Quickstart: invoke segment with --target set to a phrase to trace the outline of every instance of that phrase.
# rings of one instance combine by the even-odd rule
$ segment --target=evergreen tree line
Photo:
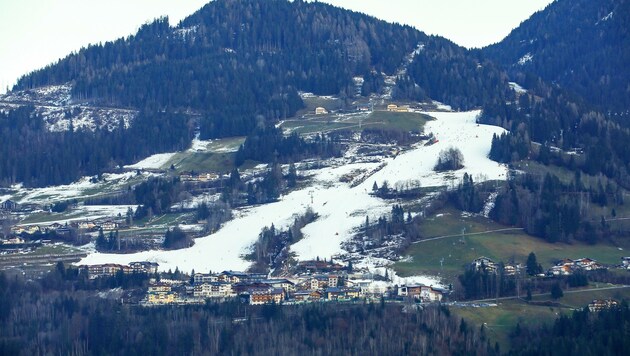
[[[3,158],[0,162],[0,184],[5,185],[21,182],[28,187],[68,184],[83,176],[93,176],[105,171],[114,171],[117,167],[132,163],[157,152],[182,150],[188,147],[193,136],[193,131],[189,129],[188,120],[185,116],[170,112],[140,112],[129,129],[125,129],[122,121],[117,129],[111,132],[106,130],[84,131],[48,132],[42,119],[35,114],[34,108],[26,106],[7,112],[0,113],[0,154]]]
[[[481,122],[501,126],[511,131],[494,138],[489,158],[506,163],[529,159],[536,160],[544,164],[553,164],[573,170],[579,170],[592,175],[603,174],[625,187],[630,187],[630,177],[628,165],[630,161],[630,149],[626,143],[630,138],[630,131],[627,127],[594,110],[579,97],[573,96],[560,89],[548,86],[538,79],[533,81],[532,94],[522,94],[517,103],[509,105],[502,102],[491,103],[484,106]],[[577,151],[581,154],[567,155],[551,150],[551,145],[566,151]]]
[[[567,355],[571,354],[596,355],[608,354],[613,355],[624,355],[630,352],[630,310],[626,301],[619,306],[597,312],[590,312],[587,308],[576,310],[570,315],[562,315],[550,325],[534,326],[526,326],[518,324],[512,332],[510,336],[512,347],[509,355],[529,355],[558,354]]]
[[[559,85],[582,96],[605,112],[611,111],[620,113],[619,120],[626,120],[630,103],[627,86],[630,81],[630,71],[626,63],[630,57],[630,34],[628,30],[630,23],[630,5],[627,1],[612,0],[592,1],[582,0],[572,1],[564,0],[554,2],[543,11],[535,14],[516,29],[503,41],[480,50],[481,54],[506,68],[512,77],[522,76],[532,74]],[[521,64],[518,61],[528,53],[532,59]]]
[[[261,162],[277,162],[282,163],[297,162],[306,158],[315,157],[324,158],[333,157],[337,157],[341,155],[341,145],[332,137],[328,137],[318,134],[313,139],[309,140],[302,138],[295,132],[287,136],[283,136],[282,129],[274,126],[269,126],[262,128],[256,128],[252,133],[248,135],[245,141],[240,147],[236,154],[235,162],[237,166],[241,166],[245,161],[250,160]]]
[[[588,188],[584,186],[578,173],[570,184],[563,183],[555,176],[548,174],[541,178],[528,174],[509,179],[500,191],[490,215],[492,219],[506,225],[517,226],[522,226],[528,234],[543,238],[549,242],[568,242],[575,240],[593,243],[610,236],[610,228],[603,217],[595,222],[589,207],[591,203],[605,206],[610,201],[616,204],[624,204],[623,197],[619,188],[614,188],[612,184],[607,184],[605,188],[600,182],[596,188]]]
[[[264,227],[260,233],[257,240],[252,246],[252,251],[247,258],[255,263],[250,269],[251,271],[268,273],[270,270],[278,272],[282,269],[287,270],[292,267],[287,264],[291,258],[290,251],[290,247],[301,240],[304,237],[301,231],[303,227],[313,222],[318,218],[318,214],[308,208],[305,213],[296,217],[293,223],[287,230],[277,230],[273,224],[269,227]]]

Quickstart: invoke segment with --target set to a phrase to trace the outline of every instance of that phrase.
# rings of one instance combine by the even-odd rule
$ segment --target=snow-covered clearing
[[[19,185],[14,186],[11,188],[18,191],[11,198],[19,204],[27,204],[31,203],[42,204],[48,204],[60,201],[74,199],[83,199],[98,195],[106,188],[109,191],[122,188],[132,180],[137,179],[144,179],[154,174],[143,172],[139,178],[135,172],[127,172],[120,174],[102,174],[102,180],[96,182],[92,182],[92,177],[84,177],[72,184],[50,187],[29,189],[23,188]]]
[[[391,203],[370,195],[372,184],[376,181],[379,185],[386,179],[391,186],[409,181],[419,181],[422,186],[444,186],[456,182],[467,172],[477,181],[492,179],[505,179],[508,168],[486,158],[490,148],[492,135],[502,133],[502,128],[475,124],[479,111],[457,113],[437,112],[425,113],[438,119],[426,124],[425,131],[434,133],[440,142],[430,146],[419,145],[395,158],[383,158],[385,166],[368,179],[352,188],[352,183],[339,182],[342,176],[355,170],[371,171],[383,163],[356,163],[324,168],[316,171],[311,187],[292,192],[275,203],[248,208],[238,211],[235,218],[214,234],[198,239],[192,248],[174,251],[149,251],[125,255],[92,253],[79,264],[126,263],[137,260],[158,261],[161,270],[173,269],[202,271],[245,270],[251,264],[242,258],[256,240],[262,228],[273,224],[278,228],[285,228],[291,223],[295,215],[302,213],[310,206],[321,218],[303,228],[304,238],[291,247],[300,260],[322,257],[330,257],[344,252],[341,247],[342,242],[346,241],[365,220],[365,216],[376,217],[391,211]],[[455,172],[436,174],[433,169],[440,151],[451,146],[460,149],[464,156],[465,168]]]
[[[523,94],[527,92],[523,87],[518,84],[514,82],[509,82],[510,87],[518,94]]]
[[[132,165],[127,165],[123,168],[134,169],[159,169],[167,163],[176,153],[162,153],[160,154],[156,154],[146,158]]]
[[[452,107],[449,105],[447,105],[438,101],[432,101],[433,105],[435,105],[437,110],[446,111],[452,111]]]
[[[73,103],[71,93],[73,87],[69,84],[48,86],[25,90],[12,92],[5,95],[0,95],[0,111],[7,112],[28,104],[34,105],[35,112],[44,122],[48,130],[52,132],[61,132],[68,131],[71,127],[75,130],[85,130],[94,131],[98,129],[105,129],[112,131],[118,128],[122,122],[125,128],[129,128],[131,124],[138,114],[136,110],[102,107]]]
[[[519,59],[517,63],[520,65],[524,65],[527,63],[532,61],[533,60],[533,56],[531,53],[527,53]]]
[[[100,205],[98,206],[80,206],[68,212],[61,214],[50,213],[45,222],[30,224],[18,224],[18,226],[34,225],[47,226],[56,223],[62,224],[74,222],[97,220],[111,218],[115,218],[119,216],[125,216],[128,208],[135,210],[137,206],[135,205]]]
[[[615,12],[610,12],[609,14],[604,17],[600,19],[601,20],[597,22],[596,25],[599,25],[600,22],[604,22],[609,20],[613,17],[614,13]]]
[[[207,203],[207,204],[218,201],[220,198],[221,194],[215,193],[204,193],[185,200],[171,206],[171,209],[195,209],[199,205],[203,203]]]
[[[199,135],[196,135],[194,139],[192,141],[191,148],[187,151],[192,152],[204,152],[208,151],[208,145],[213,141],[211,140],[201,140],[199,139]]]

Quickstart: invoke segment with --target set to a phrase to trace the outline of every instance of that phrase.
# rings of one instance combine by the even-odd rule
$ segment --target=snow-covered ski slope
[[[195,246],[187,249],[172,251],[147,251],[128,255],[92,253],[78,264],[119,263],[146,260],[158,262],[161,270],[175,269],[200,271],[245,270],[251,264],[243,259],[263,227],[273,224],[279,229],[290,225],[295,215],[302,213],[310,206],[321,218],[303,228],[304,238],[291,247],[300,260],[322,257],[330,257],[342,252],[341,243],[352,236],[368,215],[374,218],[390,211],[392,203],[370,195],[373,183],[381,184],[386,179],[391,187],[397,183],[414,180],[420,182],[422,186],[447,186],[458,181],[466,171],[475,177],[475,181],[499,179],[506,179],[507,167],[487,159],[493,134],[503,133],[503,128],[475,124],[479,111],[465,112],[435,112],[425,113],[437,119],[426,124],[425,131],[432,132],[440,142],[430,146],[418,145],[394,158],[385,158],[385,167],[354,188],[348,183],[340,182],[340,177],[356,169],[369,171],[378,167],[379,163],[360,163],[320,169],[316,174],[310,187],[284,195],[279,202],[239,210],[236,218],[226,224],[216,233],[196,240]],[[432,170],[437,160],[439,152],[449,147],[456,147],[464,154],[465,167],[459,171],[446,173],[436,173]]]

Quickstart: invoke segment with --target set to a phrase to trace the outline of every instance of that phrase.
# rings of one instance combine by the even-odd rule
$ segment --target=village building
[[[153,274],[157,273],[159,265],[158,263],[154,262],[143,261],[141,262],[133,262],[129,263],[129,267],[130,267],[133,273],[142,273]]]
[[[211,298],[224,297],[222,298],[232,297],[236,295],[233,291],[232,284],[225,282],[212,282],[206,283],[196,284],[194,287],[193,296],[199,298]]]
[[[186,172],[182,172],[179,177],[181,181],[186,182],[206,182],[210,181],[215,180],[220,177],[217,174],[211,173]]]
[[[515,264],[517,265],[511,264],[506,264],[504,267],[504,274],[507,276],[513,276],[517,275],[520,271],[522,267],[520,264]]]
[[[106,220],[106,221],[99,223],[98,226],[99,227],[104,231],[113,231],[118,229],[119,228],[119,224],[116,222],[112,220]]]
[[[398,287],[398,295],[404,297],[413,299],[428,303],[435,302],[440,302],[443,297],[443,292],[440,290],[431,286],[417,285],[403,285]]]
[[[19,235],[23,233],[30,234],[30,235],[34,234],[39,233],[42,231],[40,227],[36,225],[29,225],[25,226],[15,226],[11,227],[11,233],[15,235]]]
[[[147,304],[170,304],[175,302],[177,298],[177,293],[173,292],[171,285],[164,283],[158,283],[149,285],[147,295]]]
[[[596,299],[589,303],[588,307],[590,312],[597,312],[615,307],[616,307],[620,304],[618,302],[612,299],[602,300]]]
[[[260,280],[259,283],[261,283],[266,284],[275,288],[281,288],[287,293],[293,292],[297,289],[296,288],[295,284],[287,279],[263,279],[265,280]]]
[[[485,257],[482,256],[474,260],[471,265],[474,270],[480,272],[486,271],[487,272],[491,274],[496,274],[498,269],[498,265],[494,261],[489,258]]]
[[[269,286],[265,287],[256,286],[252,286],[240,294],[242,300],[251,305],[276,304],[281,304],[285,297],[284,291],[280,288],[274,288]]]
[[[228,282],[234,284],[242,282],[244,282],[249,279],[249,275],[245,273],[237,271],[222,271],[218,276],[218,281],[224,282]]]
[[[302,302],[311,302],[320,301],[322,298],[322,293],[318,291],[314,290],[301,290],[303,291],[298,291],[293,294],[295,301]]]
[[[565,259],[559,262],[548,271],[548,275],[561,276],[566,276],[571,275],[577,271],[592,271],[596,270],[605,269],[605,267],[596,261],[592,259],[588,258],[581,258],[575,260],[569,259]]]
[[[0,244],[7,245],[17,245],[24,244],[25,242],[25,240],[18,236],[14,236],[5,240],[0,240]]]
[[[621,260],[622,263],[621,266],[626,269],[630,269],[630,257],[622,257]]]
[[[605,268],[604,267],[596,261],[592,259],[588,258],[582,258],[573,261],[575,266],[579,269],[581,269],[586,271],[590,271],[597,270]]]
[[[10,211],[14,211],[18,209],[18,204],[15,202],[11,200],[7,200],[1,203],[0,204],[0,210]]]
[[[219,280],[217,275],[209,274],[195,273],[193,277],[193,284],[195,285],[205,283],[218,282]]]
[[[87,268],[88,272],[89,279],[95,279],[99,277],[113,276],[120,271],[126,274],[132,273],[132,269],[130,266],[117,264],[99,264],[97,265],[83,266],[83,268]]]
[[[77,228],[81,230],[93,231],[94,229],[98,228],[98,227],[96,223],[92,221],[81,221],[77,223]]]

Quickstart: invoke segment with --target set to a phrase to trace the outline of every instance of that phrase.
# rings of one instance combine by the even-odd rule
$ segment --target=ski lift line
[[[431,241],[438,240],[446,238],[457,237],[465,236],[478,235],[489,233],[498,232],[513,231],[517,231],[524,230],[524,228],[505,228],[503,229],[491,230],[479,232],[471,233],[448,235],[441,236],[429,238],[413,242],[411,243],[414,244],[421,243]]]

